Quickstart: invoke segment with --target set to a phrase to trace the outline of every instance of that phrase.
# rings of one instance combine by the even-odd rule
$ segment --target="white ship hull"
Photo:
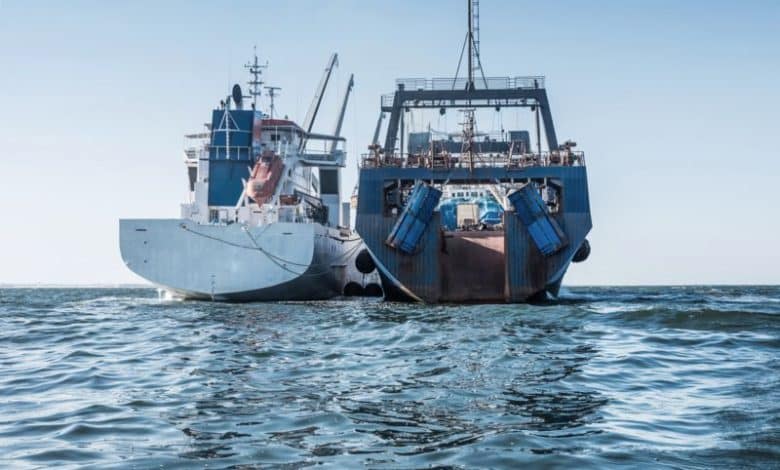
[[[250,227],[237,223],[227,225],[201,224],[185,219],[122,219],[120,223],[120,250],[125,264],[136,274],[176,296],[184,298],[227,301],[300,300],[328,299],[341,294],[348,268],[362,245],[357,236],[343,237],[338,231],[316,223],[289,223],[279,222],[261,226]]]

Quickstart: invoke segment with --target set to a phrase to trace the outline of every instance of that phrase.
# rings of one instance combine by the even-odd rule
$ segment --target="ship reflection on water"
[[[264,447],[263,455],[272,461],[299,458],[298,463],[312,463],[318,457],[343,456],[347,461],[380,464],[398,463],[398,458],[429,454],[436,456],[447,450],[494,441],[503,447],[510,441],[532,452],[553,452],[552,447],[537,440],[573,445],[576,437],[601,432],[590,425],[601,420],[600,410],[608,401],[602,394],[575,381],[598,351],[579,324],[545,318],[525,318],[502,306],[441,306],[432,308],[375,301],[358,301],[337,306],[330,303],[250,306],[239,316],[228,310],[208,317],[208,323],[224,322],[218,337],[228,340],[201,356],[201,365],[190,372],[208,386],[196,401],[169,414],[168,418],[190,441],[181,457],[231,459],[246,443]],[[235,423],[229,432],[225,423]]]

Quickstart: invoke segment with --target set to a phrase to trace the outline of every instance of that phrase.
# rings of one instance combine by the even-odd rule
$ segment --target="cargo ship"
[[[349,227],[349,203],[341,203],[340,174],[345,164],[344,138],[339,134],[354,79],[349,78],[333,134],[313,133],[315,120],[337,59],[336,53],[331,56],[303,124],[276,115],[274,99],[281,88],[263,87],[262,74],[267,65],[260,64],[256,55],[246,66],[251,74],[248,96],[237,83],[213,111],[204,131],[186,135],[185,162],[189,179],[189,198],[181,207],[181,217],[169,219],[122,219],[119,223],[120,252],[127,267],[174,298],[227,301],[313,300],[330,298],[344,293],[361,294],[367,289],[375,294],[379,284],[371,285],[372,272],[360,273],[354,264],[362,246],[361,240]],[[264,96],[271,100],[268,112],[261,111],[257,99]]]
[[[379,272],[386,299],[432,303],[503,302],[524,302],[556,297],[570,263],[585,261],[591,250],[586,237],[592,227],[585,156],[570,139],[559,144],[543,76],[485,77],[479,53],[478,2],[468,0],[468,26],[455,78],[398,79],[394,93],[382,96],[380,114],[368,153],[361,157],[356,219],[356,228]],[[491,112],[499,115],[508,111],[525,111],[530,129],[479,131],[477,118]],[[457,115],[461,127],[456,132],[435,128],[448,113]],[[467,57],[466,74],[458,77],[463,56]],[[387,117],[383,144],[379,137]]]

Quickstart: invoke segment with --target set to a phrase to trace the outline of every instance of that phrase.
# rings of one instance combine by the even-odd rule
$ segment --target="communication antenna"
[[[466,90],[474,90],[475,86],[474,77],[475,71],[479,71],[485,87],[487,90],[488,86],[482,66],[479,51],[479,0],[467,0],[468,8],[468,26],[466,36],[464,40],[453,84],[454,89],[461,66],[463,57],[466,50],[466,46],[468,46],[467,68],[467,77]]]
[[[251,81],[247,82],[249,86],[249,96],[251,96],[253,100],[253,108],[257,110],[257,100],[262,94],[262,86],[265,82],[260,79],[264,69],[268,69],[268,61],[264,64],[259,63],[256,50],[256,46],[254,46],[254,57],[253,61],[244,65],[245,68],[248,69],[253,78]]]
[[[277,92],[282,89],[279,87],[267,86],[263,88],[265,88],[270,99],[270,118],[273,119],[274,117],[274,112],[275,108],[274,101],[275,96],[279,96]]]

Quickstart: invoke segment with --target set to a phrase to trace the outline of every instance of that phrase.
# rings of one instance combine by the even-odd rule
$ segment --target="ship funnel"
[[[232,89],[232,99],[237,109],[239,110],[243,109],[243,96],[241,88],[239,84],[235,84]]]

